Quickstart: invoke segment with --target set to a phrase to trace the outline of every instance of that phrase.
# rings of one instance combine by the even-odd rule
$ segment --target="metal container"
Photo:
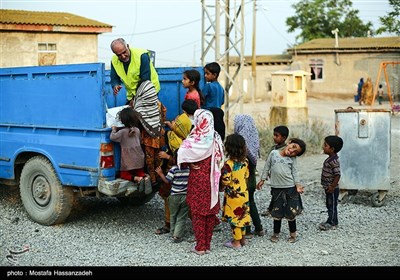
[[[382,206],[385,202],[387,192],[390,188],[391,136],[391,111],[378,109],[355,109],[351,108],[340,110],[335,110],[335,127],[336,135],[341,137],[344,143],[342,149],[339,153],[341,168],[341,176],[339,184],[342,191],[339,197],[341,201],[349,194],[355,194],[357,190],[376,190],[377,192],[371,196],[371,201],[374,206]]]

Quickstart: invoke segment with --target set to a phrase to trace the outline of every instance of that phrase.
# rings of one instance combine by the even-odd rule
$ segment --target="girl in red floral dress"
[[[214,122],[212,113],[209,110],[199,109],[194,112],[194,127],[188,136],[182,143],[178,151],[177,162],[179,167],[183,163],[190,163],[190,172],[186,200],[191,212],[192,222],[196,243],[191,251],[199,255],[203,255],[210,252],[210,245],[217,215],[220,209],[219,196],[219,184],[221,173],[221,169],[224,162],[224,154],[223,143],[218,133],[214,132]]]

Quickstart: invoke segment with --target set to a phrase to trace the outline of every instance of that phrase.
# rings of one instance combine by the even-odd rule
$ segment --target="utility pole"
[[[336,56],[336,62],[334,62],[338,65],[340,65],[339,54],[338,50],[337,50],[339,46],[338,37],[339,29],[337,28],[331,31],[335,36],[335,40]]]
[[[337,28],[331,31],[333,35],[334,34],[335,36],[335,48],[338,48],[339,47],[338,38],[339,29]]]
[[[253,106],[255,104],[256,86],[257,85],[256,80],[256,0],[253,0],[253,25],[252,44],[252,81],[251,96]]]
[[[225,101],[224,106],[226,127],[229,127],[230,110],[239,103],[241,113],[243,110],[243,98],[244,94],[243,85],[244,51],[244,0],[201,0],[202,6],[202,43],[201,45],[202,53],[201,57],[202,65],[205,65],[207,55],[214,51],[215,56],[215,61],[219,63],[221,67],[221,71],[220,75],[221,79],[225,78]],[[231,102],[229,93],[232,89],[239,96]],[[238,61],[231,62],[231,57],[238,57]]]

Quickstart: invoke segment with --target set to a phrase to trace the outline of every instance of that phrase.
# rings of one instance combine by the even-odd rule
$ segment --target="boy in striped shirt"
[[[188,217],[189,208],[186,202],[187,187],[188,183],[189,174],[190,170],[188,165],[182,164],[180,169],[177,165],[172,166],[165,177],[160,166],[155,169],[157,173],[164,182],[171,185],[171,192],[168,198],[168,203],[170,210],[170,230],[172,234],[173,242],[178,243],[182,241],[186,230],[186,221]]]

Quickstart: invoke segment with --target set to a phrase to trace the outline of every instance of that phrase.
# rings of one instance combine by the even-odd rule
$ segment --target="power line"
[[[110,37],[113,36],[113,37],[118,36],[131,36],[136,35],[134,36],[142,35],[164,31],[169,30],[186,26],[186,25],[194,23],[199,21],[202,19],[199,19],[195,20],[177,25],[172,26],[160,29],[147,31],[143,32],[134,33],[128,34],[105,34],[104,36]]]
[[[190,42],[180,46],[166,50],[156,52],[159,53],[163,53],[177,50],[178,49],[185,47],[189,45],[192,45],[196,43],[200,43],[200,40],[197,40]]]
[[[266,12],[262,9],[260,9],[262,13],[262,14],[272,28],[286,41],[289,45],[293,46],[293,43],[284,36],[279,30],[279,29],[274,26],[274,25],[269,19],[265,13]]]

